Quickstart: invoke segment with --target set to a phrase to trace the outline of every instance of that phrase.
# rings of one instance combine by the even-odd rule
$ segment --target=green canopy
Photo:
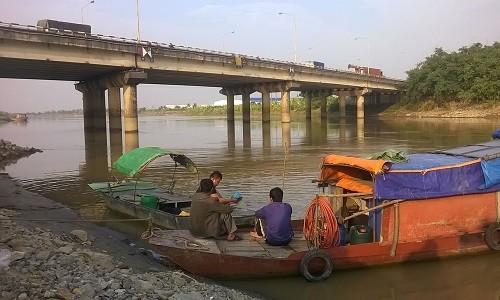
[[[189,158],[182,154],[174,153],[170,151],[156,147],[144,147],[140,148],[136,148],[120,156],[113,165],[112,167],[128,177],[134,177],[139,172],[147,168],[150,163],[157,158],[168,154],[173,160],[186,168],[189,172],[197,172],[197,167]]]

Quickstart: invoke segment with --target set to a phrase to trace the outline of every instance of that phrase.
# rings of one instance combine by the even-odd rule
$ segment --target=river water
[[[305,210],[316,193],[321,192],[311,181],[317,177],[321,158],[326,154],[333,153],[364,157],[388,149],[396,149],[408,153],[447,148],[491,140],[490,134],[500,126],[500,119],[389,119],[367,118],[363,121],[349,118],[341,122],[337,119],[310,122],[294,121],[288,126],[275,121],[264,127],[260,121],[244,123],[239,120],[229,126],[224,117],[189,117],[181,116],[139,117],[139,134],[95,133],[84,133],[82,117],[33,117],[26,123],[0,123],[0,137],[21,146],[35,147],[44,151],[6,167],[6,171],[27,189],[69,206],[89,220],[108,220],[121,217],[108,211],[102,198],[88,187],[88,183],[108,180],[111,163],[123,152],[137,146],[156,146],[187,154],[198,166],[198,175],[176,169],[176,190],[188,194],[194,193],[200,178],[207,177],[214,170],[220,170],[224,176],[218,190],[227,197],[234,191],[242,192],[244,205],[254,210],[267,203],[269,190],[276,186],[283,188],[286,201],[293,205],[293,218],[302,218]],[[380,268],[339,272],[323,283],[310,284],[300,277],[292,278],[222,282],[228,286],[259,293],[271,299],[310,299],[317,298],[358,299],[364,297],[375,299],[500,299],[500,252],[486,255],[457,259],[418,263]],[[161,158],[153,163],[142,175],[142,179],[166,185],[171,183],[174,166],[168,158]],[[146,224],[135,222],[119,222],[108,221],[98,223],[129,234],[143,244],[138,237],[146,228]]]

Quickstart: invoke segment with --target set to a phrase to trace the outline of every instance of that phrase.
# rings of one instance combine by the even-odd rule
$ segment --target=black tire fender
[[[497,232],[497,237],[500,231],[500,222],[496,222],[489,225],[486,231],[485,236],[485,241],[488,246],[491,250],[495,250],[499,251],[500,249],[500,243],[498,237],[495,240],[495,232]]]
[[[306,253],[302,259],[300,263],[300,273],[307,281],[312,282],[320,282],[325,280],[329,278],[333,272],[333,261],[329,254],[325,251],[320,249],[315,249]],[[314,258],[319,258],[323,260],[325,264],[325,267],[322,273],[317,276],[313,275],[309,270],[309,264]]]

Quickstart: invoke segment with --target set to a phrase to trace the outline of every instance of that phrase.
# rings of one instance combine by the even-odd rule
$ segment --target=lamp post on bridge
[[[297,50],[296,33],[296,19],[294,14],[292,14],[284,12],[279,12],[279,15],[289,15],[293,17],[293,26],[294,44],[294,62],[297,63]]]
[[[139,0],[136,0],[136,7],[137,23],[137,42],[139,42],[141,40],[140,35],[140,25],[139,8]]]
[[[235,31],[230,31],[232,32],[228,32],[223,35],[222,42],[222,52],[226,51],[225,50],[225,42],[224,44],[225,40],[225,36],[231,34],[235,34]]]
[[[370,75],[370,40],[368,38],[360,37],[356,37],[353,39],[358,40],[366,40],[367,42],[367,53],[368,57],[367,68],[367,75]]]
[[[85,5],[81,8],[81,21],[82,25],[84,23],[83,16],[83,9],[87,6],[95,2],[94,0],[91,1]]]

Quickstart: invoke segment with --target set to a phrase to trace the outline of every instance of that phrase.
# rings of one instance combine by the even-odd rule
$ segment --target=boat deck
[[[219,254],[237,256],[283,259],[296,252],[307,251],[308,249],[306,241],[301,233],[296,233],[291,243],[286,246],[271,246],[265,243],[264,239],[250,236],[248,231],[237,233],[244,239],[240,241],[228,241],[224,239],[203,239],[194,237],[188,230],[166,230],[158,233],[148,241],[154,245],[159,245],[171,248],[186,250],[196,250],[214,254]]]

